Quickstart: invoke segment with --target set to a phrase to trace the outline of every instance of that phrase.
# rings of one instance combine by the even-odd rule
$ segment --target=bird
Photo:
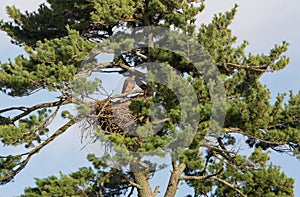
[[[135,85],[135,76],[130,76],[132,77],[127,78],[124,82],[122,90],[122,94],[124,93],[128,93],[132,91],[134,89]]]

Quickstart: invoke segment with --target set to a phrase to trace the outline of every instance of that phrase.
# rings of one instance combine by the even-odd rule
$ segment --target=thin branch
[[[75,124],[75,120],[73,119],[72,119],[56,131],[55,132],[54,134],[42,143],[32,150],[27,153],[27,155],[26,159],[21,162],[19,167],[7,175],[3,177],[0,178],[0,184],[4,184],[8,182],[12,179],[23,169],[24,169],[27,164],[30,160],[33,155],[37,153],[43,148],[57,137],[63,133],[74,124]],[[23,153],[22,155],[24,155]]]
[[[92,68],[87,69],[82,72],[83,73],[84,73],[88,76],[89,76],[93,73],[91,72],[122,72],[120,71],[103,71],[103,69],[110,69],[115,68],[124,69],[131,73],[132,73],[137,76],[145,78],[145,74],[139,71],[128,65],[126,65],[126,61],[124,59],[120,60],[124,62],[125,63],[119,62],[121,61],[117,62],[99,63],[95,63]]]
[[[152,124],[159,124],[163,123],[167,121],[168,121],[172,120],[169,118],[165,118],[160,120],[154,121],[152,121]]]
[[[135,188],[136,187],[132,186],[130,192],[127,196],[127,197],[131,197],[133,194]]]
[[[219,171],[213,174],[201,176],[181,176],[180,179],[183,180],[202,180],[211,178],[216,176],[222,173],[224,170],[222,167]]]
[[[135,187],[139,189],[141,189],[141,186],[137,183],[136,183],[128,178],[121,170],[120,172],[123,178],[127,181],[128,181],[128,183]]]
[[[182,176],[181,175],[180,180],[202,180],[207,179],[207,176]]]
[[[273,141],[266,140],[250,134],[243,131],[239,128],[226,128],[225,131],[227,133],[236,133],[244,135],[250,138],[252,138],[264,143],[266,143],[270,145],[280,146],[286,144],[284,143]]]
[[[132,73],[137,76],[145,78],[145,74],[127,65],[123,63],[119,63],[119,67],[120,67],[127,70],[128,72]]]
[[[110,99],[122,98],[127,96],[128,95],[138,93],[144,93],[144,91],[142,90],[133,90],[133,91],[120,94],[116,94],[116,95],[110,97]]]
[[[131,180],[127,178],[127,181],[133,186],[139,189],[142,189],[142,187],[138,184]]]
[[[29,108],[26,107],[12,107],[8,108],[5,109],[1,110],[0,109],[0,114],[5,112],[14,110],[25,111]]]
[[[223,171],[223,167],[221,170],[214,174],[205,176],[183,176],[179,178],[182,180],[201,180],[210,179],[214,179],[230,187],[236,191],[244,197],[246,197],[248,196],[242,193],[244,192],[242,192],[238,189],[236,185],[229,183],[226,181],[217,177],[217,175],[221,174]]]
[[[87,69],[81,71],[81,73],[87,75],[85,76],[89,76],[94,72],[103,72],[100,70],[107,68],[116,68],[116,66],[112,63],[114,62],[108,62],[106,63],[95,63],[94,65]]]
[[[121,71],[119,70],[103,70],[98,72],[105,73],[119,73]]]
[[[49,125],[53,120],[57,114],[60,108],[60,106],[58,106],[54,112],[42,122],[41,121],[40,125],[33,129],[35,130],[31,131],[30,130],[27,132],[23,133],[21,137],[18,138],[13,142],[11,144],[17,143],[18,140],[29,134],[30,134],[32,135],[28,135],[32,137],[38,129],[42,128],[43,127],[47,124]]]
[[[161,187],[157,186],[156,186],[153,192],[153,196],[156,196],[159,192],[159,188]]]
[[[55,111],[42,122],[35,130],[36,132],[39,128],[50,125],[52,121],[53,121],[57,114],[61,106],[57,106]]]
[[[226,65],[231,66],[237,67],[238,68],[242,68],[249,69],[262,72],[274,72],[274,70],[268,69],[267,70],[268,66],[269,65],[264,65],[266,64],[259,66],[252,66],[239,64],[231,63],[226,63]]]
[[[295,119],[292,121],[281,123],[280,123],[273,125],[268,126],[266,130],[276,129],[280,129],[277,127],[281,127],[286,128],[286,127],[294,122],[300,122],[300,119]]]
[[[237,192],[244,197],[247,197],[247,195],[246,195],[234,185],[230,183],[229,183],[226,181],[215,176],[211,177],[211,178],[216,180],[230,187],[236,191]]]
[[[66,104],[72,103],[72,99],[70,98],[65,98],[67,99],[62,99],[58,101],[49,103],[44,103],[40,104],[27,108],[26,109],[24,112],[12,118],[10,118],[11,123],[13,123],[18,120],[24,117],[34,111],[42,108],[52,107],[65,105]]]
[[[136,51],[135,54],[136,55],[142,58],[142,59],[147,60],[149,58],[147,56],[140,53],[141,52]]]
[[[237,164],[232,162],[232,161],[225,159],[221,158],[223,157],[218,157],[218,155],[214,154],[212,155],[217,159],[230,166],[237,169],[242,171],[243,172],[249,172],[250,170],[254,170],[256,168],[255,164],[250,163],[246,164],[242,164],[238,165]]]
[[[201,147],[209,148],[210,149],[214,150],[218,152],[224,152],[228,154],[231,154],[236,155],[237,153],[233,151],[230,151],[226,149],[221,149],[216,146],[214,146],[209,143],[204,143],[200,145],[202,146]]]

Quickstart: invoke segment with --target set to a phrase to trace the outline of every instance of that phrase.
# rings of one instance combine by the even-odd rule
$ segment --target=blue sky
[[[286,40],[291,44],[287,55],[291,58],[291,62],[286,69],[279,72],[268,74],[263,77],[262,81],[272,91],[272,99],[275,98],[278,92],[287,92],[287,90],[299,91],[299,85],[300,69],[296,67],[299,66],[300,36],[300,26],[295,22],[300,20],[300,1],[294,0],[285,1],[281,0],[254,0],[250,1],[214,0],[207,0],[206,5],[206,9],[197,21],[197,24],[210,22],[213,13],[224,11],[231,9],[236,2],[239,6],[237,16],[231,26],[234,34],[239,38],[239,43],[243,40],[249,41],[250,45],[247,50],[252,53],[266,53],[276,44],[280,44],[282,40]],[[22,192],[24,187],[33,185],[34,181],[34,177],[45,177],[51,174],[58,175],[59,171],[69,173],[77,170],[77,168],[88,164],[85,158],[87,151],[80,151],[81,146],[78,129],[74,129],[70,132],[68,132],[58,138],[55,142],[50,144],[47,148],[32,158],[27,167],[15,178],[14,182],[8,184],[0,187],[0,196],[7,197],[18,195]],[[300,196],[300,170],[299,172],[300,161],[294,158],[276,153],[272,153],[272,163],[282,166],[282,169],[288,176],[296,179],[295,192],[295,196]],[[2,32],[0,32],[0,61],[4,62],[9,58],[13,58],[23,52],[20,48],[12,45],[8,37]],[[0,18],[8,19],[5,13],[5,5],[15,5],[22,10],[35,10],[42,1],[40,0],[8,0],[0,3]],[[13,99],[0,93],[0,108],[15,105],[24,105],[23,98]],[[29,99],[26,99],[25,105],[32,105],[32,102],[48,101],[49,95],[45,96],[44,92],[40,92]],[[178,192],[178,196],[182,196],[186,190],[182,189]],[[0,149],[0,154],[4,151],[11,151],[11,149]],[[56,125],[61,124],[57,120]],[[55,95],[51,95],[54,99]]]

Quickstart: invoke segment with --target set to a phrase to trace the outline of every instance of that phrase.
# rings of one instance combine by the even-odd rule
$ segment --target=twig
[[[25,107],[12,107],[8,108],[5,109],[1,110],[0,109],[0,114],[5,112],[15,110],[25,111],[29,108]]]
[[[268,67],[268,65],[264,65],[266,64],[259,66],[252,66],[239,64],[231,63],[226,63],[226,65],[232,66],[236,67],[241,68],[249,69],[262,72],[272,72],[275,70],[267,69]]]
[[[211,178],[216,180],[230,187],[236,191],[241,195],[244,197],[247,197],[247,195],[246,195],[241,191],[234,185],[230,183],[229,183],[226,181],[215,176],[211,177]]]
[[[258,137],[250,134],[243,131],[239,128],[226,128],[225,131],[227,133],[236,133],[244,135],[250,138],[252,138],[264,143],[266,143],[270,145],[274,145],[279,146],[284,145],[284,143],[282,143],[274,141],[269,141]]]
[[[127,196],[127,197],[131,197],[133,194],[135,188],[136,187],[132,186],[130,192]]]
[[[157,186],[156,186],[153,192],[153,196],[155,197],[159,192],[159,188],[161,187]]]
[[[220,174],[225,170],[223,169],[222,167],[219,171],[213,174],[200,176],[183,176],[179,178],[182,180],[202,180],[211,178]]]

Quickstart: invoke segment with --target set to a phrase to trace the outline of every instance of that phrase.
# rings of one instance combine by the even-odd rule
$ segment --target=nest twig
[[[132,112],[129,108],[130,105],[132,101],[141,98],[141,96],[140,95],[133,98],[124,98],[116,102],[114,102],[110,99],[101,100],[94,102],[92,106],[94,110],[93,111],[93,112],[96,116],[96,120],[97,126],[100,126],[102,130],[105,134],[110,134],[115,133],[125,135],[132,135],[136,128],[136,117],[132,116]]]

